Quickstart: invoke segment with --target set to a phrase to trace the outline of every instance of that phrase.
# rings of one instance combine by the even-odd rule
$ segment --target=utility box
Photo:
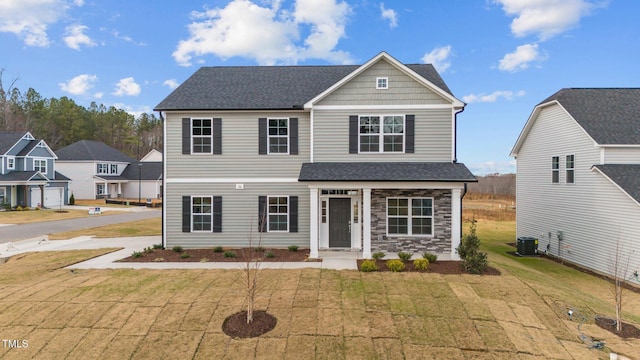
[[[516,250],[517,248],[516,254],[523,256],[528,255],[538,255],[538,239],[531,237],[518,237],[517,239]]]

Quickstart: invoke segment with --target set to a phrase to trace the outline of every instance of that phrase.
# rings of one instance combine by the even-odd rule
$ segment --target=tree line
[[[480,194],[504,196],[516,196],[516,174],[489,174],[491,175],[477,176],[478,183],[468,183],[468,193]]]
[[[54,151],[81,140],[95,140],[103,142],[131,157],[139,159],[152,149],[162,150],[162,121],[152,113],[144,113],[137,117],[113,106],[107,106],[93,102],[87,107],[76,104],[73,99],[67,97],[55,98],[44,98],[35,90],[31,88],[24,92],[15,87],[16,80],[12,81],[6,89],[3,85],[2,78],[2,70],[0,70],[0,131],[29,131],[34,137],[43,139]]]

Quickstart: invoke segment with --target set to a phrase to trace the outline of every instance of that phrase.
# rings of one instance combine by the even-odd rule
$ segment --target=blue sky
[[[31,87],[45,97],[69,97],[85,107],[93,101],[122,108],[134,114],[148,112],[200,66],[249,65],[271,65],[362,64],[383,50],[404,63],[433,63],[456,96],[468,104],[458,119],[458,158],[476,174],[515,172],[515,161],[507,155],[535,105],[563,87],[640,87],[640,27],[637,17],[640,12],[640,2],[635,0],[387,0],[223,0],[201,1],[29,0],[1,0],[0,8],[0,68],[4,69],[2,81],[6,90],[15,80],[14,87],[24,91]]]

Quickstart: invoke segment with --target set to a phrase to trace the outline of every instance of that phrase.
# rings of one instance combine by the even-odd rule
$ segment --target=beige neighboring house
[[[153,149],[143,157],[140,161],[143,162],[162,162],[163,160],[163,153],[155,149]]]
[[[467,182],[476,182],[475,176],[456,158],[456,121],[465,104],[454,96],[431,64],[403,64],[383,51],[363,65],[208,67],[200,69],[155,107],[164,117],[164,160],[165,170],[163,246],[170,247],[248,246],[248,233],[261,234],[262,247],[310,247],[310,257],[319,257],[319,250],[347,250],[360,252],[363,257],[370,257],[372,252],[428,251],[440,254],[441,258],[460,259],[455,249],[460,244],[462,199]]]
[[[117,150],[99,141],[82,140],[56,151],[59,161],[57,165],[61,171],[67,171],[71,180],[69,187],[70,193],[77,199],[120,198],[137,199],[160,198],[162,193],[162,161],[137,161]],[[148,160],[152,160],[154,156],[150,156]]]

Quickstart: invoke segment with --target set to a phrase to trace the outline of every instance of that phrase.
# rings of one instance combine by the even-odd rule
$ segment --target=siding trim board
[[[285,183],[298,182],[298,178],[261,178],[257,177],[255,178],[166,178],[165,181],[167,183],[197,183],[195,184],[204,183]]]

